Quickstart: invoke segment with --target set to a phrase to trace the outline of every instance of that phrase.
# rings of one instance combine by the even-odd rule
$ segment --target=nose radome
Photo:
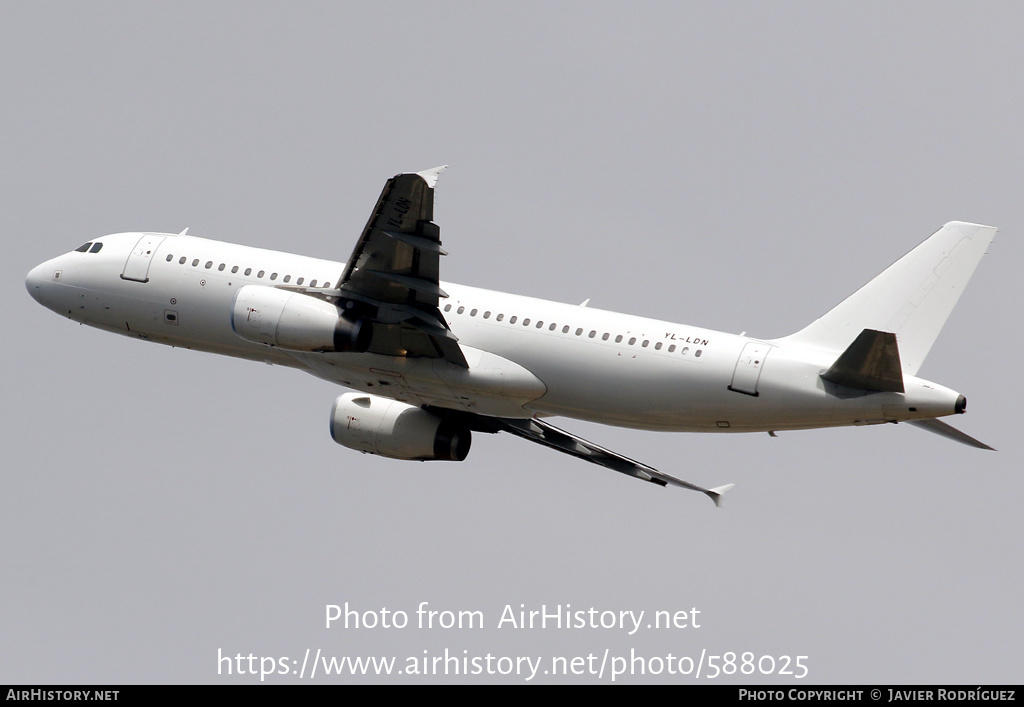
[[[45,263],[32,268],[26,276],[25,284],[29,294],[38,302],[40,302],[41,293],[41,289],[48,277],[46,274],[47,268]]]
[[[49,286],[56,282],[60,276],[60,268],[52,259],[34,267],[27,275],[25,281],[25,285],[28,292],[35,300],[44,306],[48,306],[44,299],[47,291],[52,292],[53,288]]]

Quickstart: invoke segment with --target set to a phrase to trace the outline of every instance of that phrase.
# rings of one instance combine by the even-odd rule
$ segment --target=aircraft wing
[[[500,429],[520,437],[630,476],[663,486],[670,484],[703,493],[713,500],[716,506],[720,506],[722,495],[735,485],[729,484],[709,489],[682,480],[595,444],[558,428],[538,418],[526,419],[501,418],[496,420]]]
[[[446,252],[441,248],[438,226],[432,221],[434,187],[443,166],[421,172],[400,174],[388,180],[340,279],[338,288],[341,299],[354,300],[371,309],[374,324],[370,352],[396,356],[417,356],[446,359],[468,369],[466,360],[438,307],[439,298],[448,297],[439,287],[439,259]]]

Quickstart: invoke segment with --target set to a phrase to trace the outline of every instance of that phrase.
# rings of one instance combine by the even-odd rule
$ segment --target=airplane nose
[[[44,291],[47,285],[53,280],[56,275],[51,262],[47,261],[30,270],[26,277],[25,284],[29,294],[38,302],[46,307],[46,303],[43,301]]]
[[[38,303],[39,300],[39,292],[43,277],[41,273],[41,265],[30,270],[25,279],[25,285],[28,292]]]

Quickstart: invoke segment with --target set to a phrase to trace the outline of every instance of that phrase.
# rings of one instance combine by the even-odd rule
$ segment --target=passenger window
[[[609,339],[610,335],[609,333],[604,333],[602,336],[602,340],[605,341],[606,341]]]
[[[588,338],[592,338],[591,339],[595,338],[596,334],[596,332],[595,330],[591,330],[589,333]]]
[[[694,356],[698,358],[702,355],[702,351],[703,350],[699,349],[695,352]]]
[[[450,312],[452,308],[452,305],[450,304],[446,304],[444,308],[445,313],[446,312]]]
[[[621,343],[623,339],[623,336],[621,335],[617,335],[615,339],[616,344],[617,343]]]
[[[685,355],[688,353],[689,349],[688,347],[683,347],[681,350],[681,354],[684,355]]]
[[[635,337],[631,337],[628,342],[629,345],[633,345],[636,343],[636,339]]]
[[[465,311],[465,307],[464,306],[460,306],[456,311],[457,314],[461,315]]]
[[[575,335],[578,336],[582,335],[583,331],[583,329],[581,328],[577,328],[575,332]]]
[[[276,280],[278,276],[278,273],[274,272],[276,273],[272,273],[270,277],[270,280]]]
[[[673,344],[669,346],[668,350],[670,353],[675,351],[676,347],[677,346]]]
[[[199,264],[199,259],[195,259],[192,261],[192,265],[193,267],[197,267]]]
[[[296,282],[296,285],[300,286],[303,284],[304,280],[304,278],[303,277],[299,277]]]
[[[179,259],[179,264],[184,265],[186,262],[186,258],[187,257],[183,256]]]
[[[207,269],[211,269],[213,264],[213,261],[207,261],[206,265],[205,263],[205,268]]]
[[[510,317],[509,322],[511,324],[515,324],[517,320],[517,316],[514,315]]]
[[[225,263],[221,263],[218,268],[218,271],[224,271],[226,267],[226,265]]]
[[[167,263],[168,262],[171,262],[173,259],[173,255],[169,254],[168,254],[166,258]]]
[[[483,315],[483,318],[486,319],[490,318],[491,314],[491,312],[489,311],[485,311]]]
[[[662,342],[657,342],[655,345],[655,350],[660,350],[662,347]]]
[[[549,326],[549,331],[555,331],[557,324],[555,323],[551,323]]]
[[[257,274],[257,278],[263,278],[264,274],[265,276],[265,272],[264,270],[260,270]]]
[[[471,317],[475,317],[477,315],[478,311],[478,310],[474,308],[470,311],[470,315]]]
[[[570,328],[568,325],[564,325],[562,329],[562,333],[564,334],[569,332]]]
[[[315,288],[317,285],[317,280],[315,279],[311,281],[310,286],[311,287]]]
[[[245,277],[246,276],[250,276],[252,272],[252,269],[250,268],[246,268],[244,272]]]
[[[283,279],[283,282],[286,283],[290,282],[291,277],[290,275],[286,275]]]
[[[523,326],[527,326],[529,325],[531,320],[528,318],[527,318],[522,321]]]
[[[644,340],[642,343],[642,347],[648,347],[649,343],[649,340]]]
[[[239,266],[233,266],[230,273],[235,274],[238,272],[239,268]]]
[[[330,289],[330,282],[325,282],[322,287],[325,289]]]

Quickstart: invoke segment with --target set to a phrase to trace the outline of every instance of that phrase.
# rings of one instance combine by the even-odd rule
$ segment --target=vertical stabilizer
[[[962,222],[950,222],[829,312],[802,330],[784,339],[785,343],[795,343],[838,353],[843,352],[866,329],[896,334],[904,373],[916,374],[994,236],[997,228]]]

